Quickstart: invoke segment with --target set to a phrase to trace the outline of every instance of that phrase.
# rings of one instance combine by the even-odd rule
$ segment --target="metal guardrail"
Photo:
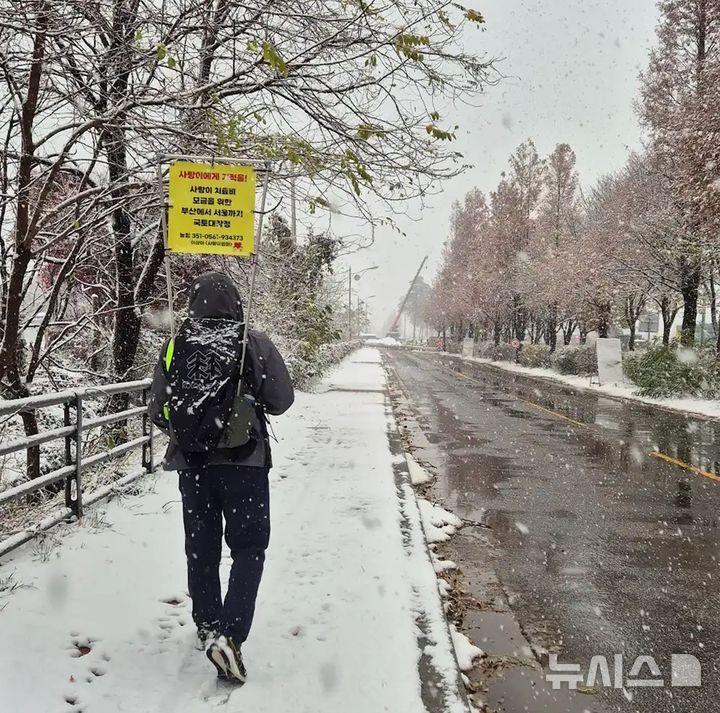
[[[151,379],[85,388],[80,390],[64,391],[17,400],[0,401],[0,418],[62,404],[64,411],[64,425],[35,435],[0,444],[0,457],[62,439],[65,445],[64,466],[37,478],[0,492],[0,507],[64,480],[65,507],[24,530],[0,541],[0,557],[28,541],[39,533],[73,516],[82,518],[84,507],[99,501],[145,474],[155,471],[153,452],[153,425],[147,413],[147,406]],[[142,468],[94,492],[86,493],[83,489],[83,471],[137,448],[142,448]],[[142,416],[142,436],[83,459],[84,434],[93,429],[127,420],[138,416]],[[142,393],[142,405],[96,418],[85,419],[83,411],[84,402],[121,394]]]

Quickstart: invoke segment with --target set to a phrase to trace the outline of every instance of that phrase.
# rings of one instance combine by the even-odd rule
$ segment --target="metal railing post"
[[[75,398],[76,420],[76,442],[75,463],[76,469],[75,473],[76,489],[76,496],[77,494],[75,513],[78,518],[81,518],[83,514],[82,497],[82,446],[83,440],[82,436],[83,420],[83,403],[82,396],[78,393]]]
[[[76,436],[77,431],[76,427],[74,432],[64,437],[65,452],[64,457],[64,464],[69,467],[73,465],[73,455],[72,451],[73,445],[73,440]],[[73,480],[72,476],[65,477],[65,504],[67,508],[72,508],[72,488]],[[66,400],[63,404],[64,419],[63,417],[64,426],[68,427],[72,425],[70,413],[70,402]]]
[[[143,436],[147,436],[149,439],[147,443],[143,444],[142,449],[142,466],[148,473],[152,473],[154,469],[154,460],[153,447],[154,433],[153,431],[154,425],[146,408],[143,414],[142,427]],[[142,402],[144,406],[148,407],[148,400],[150,389],[147,388],[142,391]]]
[[[65,455],[66,465],[74,465],[74,474],[67,477],[65,486],[65,497],[66,505],[78,519],[82,517],[83,512],[82,503],[82,425],[83,419],[82,408],[82,397],[80,393],[76,393],[72,401],[75,411],[74,433],[65,438]],[[65,419],[65,425],[70,425],[70,401],[64,404]],[[74,440],[74,461],[70,442]]]

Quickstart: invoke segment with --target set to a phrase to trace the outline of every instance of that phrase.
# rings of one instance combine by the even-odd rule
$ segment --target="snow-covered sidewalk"
[[[376,349],[361,349],[335,370],[314,394],[299,394],[291,413],[273,423],[280,442],[275,448],[271,501],[273,531],[254,627],[244,652],[249,672],[248,684],[234,692],[225,707],[228,712],[287,713],[419,713],[427,709],[428,682],[419,675],[430,659],[438,710],[466,711],[457,689],[457,672],[442,614],[434,571],[426,552],[415,503],[407,487],[396,487],[394,470],[400,459],[389,450],[388,430],[393,428],[379,355]],[[93,509],[81,524],[54,531],[44,543],[30,543],[0,562],[0,711],[29,713],[184,713],[217,710],[203,698],[214,686],[214,674],[202,653],[193,648],[195,638],[186,591],[181,512],[175,474],[162,473],[144,484],[142,492]]]

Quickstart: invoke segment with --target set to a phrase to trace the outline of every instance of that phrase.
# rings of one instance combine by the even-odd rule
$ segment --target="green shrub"
[[[709,348],[700,352],[700,357],[699,364],[702,369],[705,382],[703,386],[703,391],[701,395],[705,398],[720,398],[720,360],[717,353],[714,348]]]
[[[655,347],[649,346],[649,347],[631,352],[626,352],[622,354],[623,362],[623,369],[625,378],[635,384],[638,373],[640,360],[644,354],[646,354],[648,350]]]
[[[540,344],[523,346],[518,355],[518,361],[521,365],[534,368],[547,367],[551,366],[551,354],[549,346]]]
[[[677,346],[651,345],[642,352],[626,356],[624,360],[624,369],[627,376],[638,388],[637,395],[656,398],[699,396],[712,397],[720,393],[720,367],[714,353],[709,350],[698,351]]]
[[[571,345],[562,347],[553,354],[551,362],[554,368],[562,374],[569,375],[592,375],[597,374],[597,365],[596,350],[594,345]]]

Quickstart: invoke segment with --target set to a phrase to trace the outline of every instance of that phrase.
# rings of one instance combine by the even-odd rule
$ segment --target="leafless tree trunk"
[[[663,344],[667,346],[670,342],[670,337],[673,324],[679,311],[679,307],[676,302],[672,300],[668,295],[663,295],[657,303],[660,308],[663,321]]]
[[[21,103],[19,127],[21,134],[21,155],[18,163],[16,224],[14,234],[14,257],[2,308],[3,338],[0,348],[0,382],[6,398],[26,398],[29,394],[27,386],[21,377],[19,360],[21,345],[19,337],[20,319],[25,280],[32,255],[32,238],[30,212],[32,170],[34,149],[33,132],[40,92],[46,47],[49,8],[47,2],[37,2],[36,27],[34,33],[32,59],[24,98],[8,67],[4,67],[8,87],[16,102]],[[32,479],[40,476],[39,447],[27,449],[27,476]],[[30,436],[38,433],[38,425],[35,412],[31,410],[21,411],[25,435]]]
[[[637,322],[645,306],[646,300],[644,295],[629,294],[625,299],[624,312],[625,321],[630,331],[630,337],[628,347],[629,351],[634,351],[635,349]]]

